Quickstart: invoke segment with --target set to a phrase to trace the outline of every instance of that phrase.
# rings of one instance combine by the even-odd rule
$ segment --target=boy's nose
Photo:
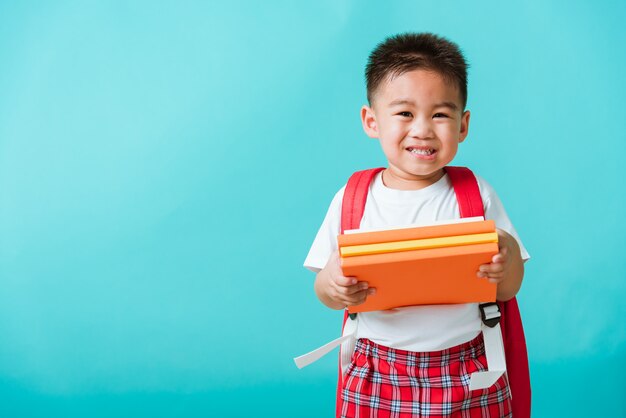
[[[414,137],[421,138],[429,138],[432,131],[431,122],[429,118],[425,118],[416,118],[413,120],[409,134]]]

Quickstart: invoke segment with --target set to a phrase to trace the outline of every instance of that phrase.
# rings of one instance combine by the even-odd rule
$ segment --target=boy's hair
[[[430,33],[403,33],[386,39],[373,50],[369,57],[365,72],[368,103],[372,104],[376,90],[382,82],[413,70],[421,69],[434,71],[439,74],[447,81],[456,83],[459,89],[463,110],[467,101],[467,71],[468,65],[458,45],[440,36]]]

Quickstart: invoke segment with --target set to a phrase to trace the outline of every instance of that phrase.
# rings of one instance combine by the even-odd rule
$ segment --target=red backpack
[[[498,302],[501,314],[500,326],[502,331],[508,376],[512,398],[512,409],[514,418],[530,418],[531,402],[531,389],[526,344],[518,305],[515,297],[505,302]],[[348,181],[343,197],[341,219],[341,234],[346,230],[359,228],[365,205],[370,185],[375,175],[385,168],[375,168],[354,173]],[[452,183],[459,205],[461,217],[484,216],[484,207],[476,179],[473,173],[465,167],[446,167],[445,169]],[[341,407],[342,372],[340,364],[337,393],[337,416],[340,417]],[[347,309],[344,314],[344,326],[348,317]]]

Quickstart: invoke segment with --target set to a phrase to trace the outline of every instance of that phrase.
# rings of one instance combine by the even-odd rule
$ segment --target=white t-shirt
[[[367,338],[379,344],[390,347],[418,352],[436,351],[452,347],[475,338],[480,331],[481,323],[479,315],[478,304],[456,304],[452,305],[432,305],[405,307],[388,310],[359,313],[359,321],[357,338]],[[458,203],[451,183],[447,174],[434,184],[419,190],[399,190],[387,188],[382,182],[382,174],[378,173],[371,184],[360,226],[364,229],[394,227],[460,218]],[[303,265],[316,273],[325,266],[331,253],[337,249],[337,237],[340,233],[341,207],[345,185],[334,197]],[[515,237],[520,246],[522,258],[526,260],[529,256],[507,215],[501,202],[493,188],[480,177],[476,175],[484,206],[486,219],[494,219],[496,227],[504,230]]]

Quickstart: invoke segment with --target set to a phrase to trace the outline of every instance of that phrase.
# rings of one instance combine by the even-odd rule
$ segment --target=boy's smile
[[[419,189],[434,183],[444,175],[443,167],[452,161],[458,149],[458,144],[467,137],[470,111],[463,111],[458,87],[433,71],[418,69],[400,75],[381,83],[372,101],[372,107],[364,106],[361,111],[363,127],[368,136],[379,139],[389,164],[383,175],[384,184],[388,187],[398,189]]]

